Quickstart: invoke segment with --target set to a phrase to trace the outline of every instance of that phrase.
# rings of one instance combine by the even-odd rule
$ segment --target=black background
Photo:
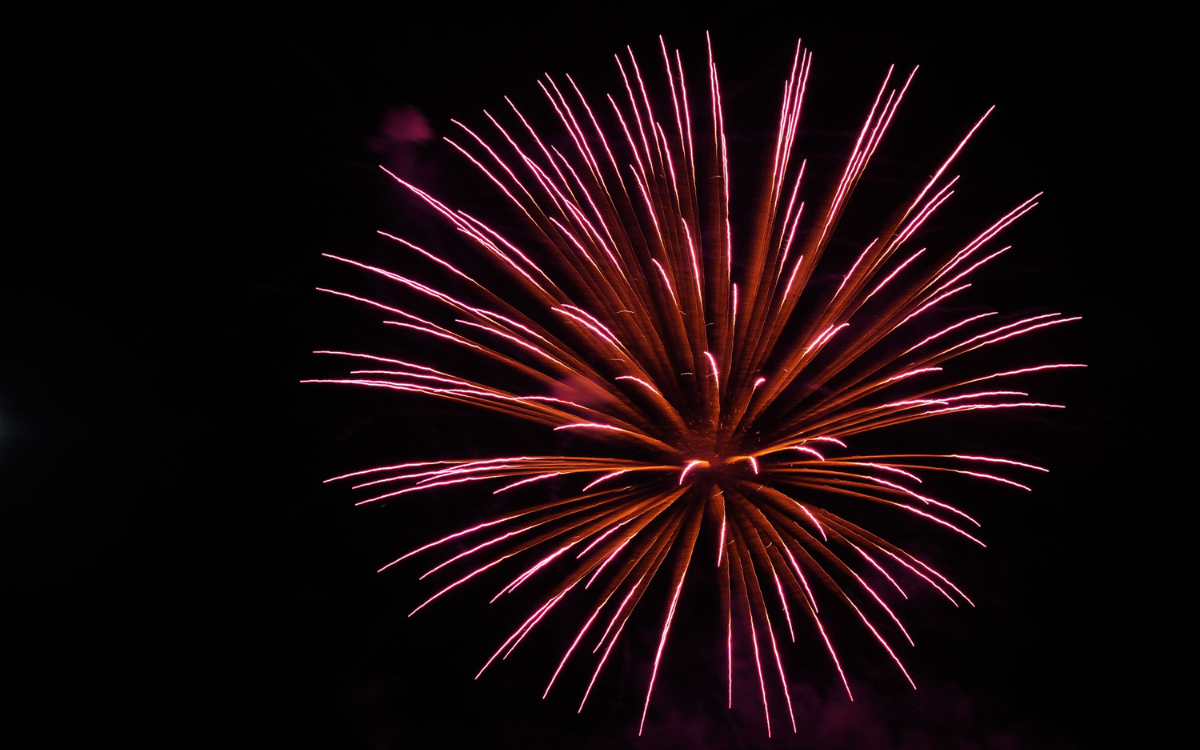
[[[1019,15],[835,14],[793,5],[749,3],[710,15],[667,7],[426,7],[275,18],[146,18],[154,34],[133,35],[115,18],[48,40],[15,85],[21,193],[13,204],[21,231],[4,254],[0,386],[0,522],[12,711],[49,746],[73,737],[138,736],[167,744],[206,735],[238,747],[801,747],[806,748],[1087,747],[1143,724],[1141,640],[1160,607],[1141,562],[1136,516],[1153,494],[1124,457],[1149,426],[1141,399],[1156,352],[1148,309],[1156,298],[1154,162],[1167,146],[1155,135],[1167,109],[1154,93],[1171,53],[1146,32],[1170,19],[1133,22]],[[1045,351],[1090,369],[1047,378],[1040,395],[1070,409],[994,427],[981,420],[973,440],[1007,442],[1052,469],[1030,496],[989,492],[971,500],[990,548],[928,543],[980,606],[966,611],[926,599],[902,611],[919,645],[907,661],[920,688],[916,693],[845,630],[858,700],[848,705],[824,667],[792,675],[801,728],[767,741],[748,666],[733,711],[723,708],[722,660],[702,627],[673,639],[643,739],[635,739],[647,654],[636,635],[617,674],[575,715],[581,676],[544,702],[540,690],[559,650],[553,633],[478,681],[471,678],[529,600],[495,613],[485,604],[495,580],[406,619],[426,593],[414,566],[379,576],[373,571],[392,556],[479,515],[465,496],[355,510],[352,492],[321,480],[380,461],[490,450],[514,435],[512,426],[448,407],[298,383],[330,371],[312,349],[370,347],[388,339],[373,319],[321,298],[313,287],[358,283],[319,253],[386,258],[374,231],[421,222],[375,164],[397,159],[430,189],[468,194],[449,148],[436,139],[397,155],[373,148],[388,109],[415,106],[439,136],[511,95],[538,111],[537,76],[567,71],[594,96],[617,86],[612,55],[630,43],[649,67],[663,32],[699,81],[705,30],[711,30],[734,140],[734,185],[755,182],[735,151],[763,134],[798,36],[816,55],[799,148],[842,154],[888,64],[923,66],[880,159],[930,166],[987,105],[1000,105],[961,167],[971,227],[1042,189],[1047,197],[1009,238],[1017,248],[980,283],[980,296],[1010,309],[1056,309],[1085,320],[1038,341]]]

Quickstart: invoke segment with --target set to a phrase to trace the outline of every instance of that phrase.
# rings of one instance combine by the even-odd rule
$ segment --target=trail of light
[[[703,465],[707,466],[709,462],[701,460],[691,460],[687,464],[680,474],[679,485],[682,485],[687,474],[696,466]]]
[[[1019,391],[988,391],[984,392],[979,392],[949,396],[945,396],[938,399],[939,402],[947,403],[969,399],[997,396],[1028,396],[1028,393]]]
[[[968,597],[956,586],[944,576],[933,568],[912,555],[907,555],[910,559],[951,588],[957,593],[970,605],[974,607],[973,601]]]
[[[604,643],[613,627],[616,626],[621,614],[630,600],[637,592],[645,577],[644,573],[631,588],[629,592],[613,616],[601,637],[591,653],[596,653]],[[614,635],[612,640],[616,641],[616,635]],[[617,634],[621,631],[618,627]],[[623,620],[621,625],[623,628]],[[611,648],[611,642],[609,647]]]
[[[938,289],[942,289],[952,285],[966,276],[984,264],[1011,249],[1012,246],[1007,246],[985,257],[977,262],[948,281],[943,283]]]
[[[546,698],[558,676],[572,653],[578,645],[600,612],[604,605],[608,600],[607,596],[598,606],[581,630],[566,652],[552,676],[542,696],[543,700]]]
[[[630,431],[607,424],[597,423],[574,423],[555,427],[554,430],[557,431],[568,429],[583,428],[600,429],[625,433],[632,434],[637,434]]]
[[[469,321],[456,319],[455,322],[483,330],[510,341],[522,347],[555,364],[564,370],[574,372],[574,368],[540,348],[518,337],[491,326],[487,326]]]
[[[621,552],[636,535],[636,532],[629,536],[626,540],[613,551],[596,570],[589,579],[585,585],[585,589],[590,588],[590,586],[600,574],[605,567]]]
[[[934,366],[935,367],[927,367],[909,371],[888,378],[882,381],[882,384],[886,384],[920,374],[932,372],[941,372],[943,368]]]
[[[565,472],[552,472],[521,480],[498,489],[492,492],[494,495],[507,490],[529,483],[561,475]]]
[[[400,243],[421,254],[438,264],[446,268],[458,276],[477,285],[480,285],[476,281],[450,263],[428,251],[404,239],[381,230],[376,233]]]
[[[604,475],[585,486],[581,491],[585,492],[597,484],[607,479],[618,476],[627,472],[629,470],[619,470]]]
[[[514,639],[519,643],[520,638],[532,628],[553,605],[559,601],[566,592],[563,592],[541,606],[510,636],[483,666],[473,679],[477,680],[487,668],[505,649],[511,642],[515,648]]]
[[[733,651],[732,650],[732,595],[729,590],[728,575],[728,571],[730,566],[726,566],[725,595],[729,602],[727,609],[727,660],[728,682],[728,708],[732,708],[733,689],[732,668]]]
[[[409,378],[416,380],[428,381],[452,385],[472,387],[474,384],[469,381],[449,376],[445,376],[429,375],[421,373],[414,373],[401,370],[351,370],[349,374],[354,375],[390,375]]]
[[[936,582],[917,569],[900,557],[885,548],[875,544],[876,548],[888,555],[916,575],[924,580],[945,597],[957,608],[959,603]]]
[[[581,551],[575,558],[579,559],[585,554],[591,550],[610,535],[629,523],[634,519],[631,518],[616,524],[601,534]]]
[[[518,248],[489,226],[462,211],[457,214],[488,234],[507,248],[528,265],[543,276],[553,287],[553,282],[545,272]],[[498,256],[522,275],[527,282],[544,294],[546,294],[545,290],[533,280],[529,274],[491,243],[481,238],[480,240],[493,254]],[[469,232],[469,236],[476,236]]]
[[[689,252],[694,275],[698,299],[701,305],[703,304],[703,284],[697,259],[697,255],[690,231],[685,220],[681,219],[681,223],[685,233],[686,242]]]
[[[790,246],[792,236],[799,218],[797,214],[794,221],[792,215],[799,189],[806,165],[806,159],[802,164],[793,184],[793,189],[784,213],[783,230],[780,239],[780,243],[777,249],[781,252],[780,269],[782,269],[786,260],[787,250]],[[792,233],[787,232],[788,225],[792,226]]]
[[[972,127],[948,157],[938,169],[919,195],[912,205],[916,206],[942,175],[958,155],[976,131],[983,123],[995,108],[993,104],[984,114]]]
[[[913,261],[925,252],[926,248],[922,248],[903,262],[895,269],[883,280],[864,298],[864,302],[872,297]]]
[[[715,359],[709,351],[702,352],[709,362],[710,366],[716,386],[719,388],[719,376],[718,367]]]
[[[828,215],[818,236],[822,241],[827,235],[846,192],[848,186],[857,170],[860,157],[860,150],[875,117],[875,113],[895,67],[891,65],[878,92],[852,150],[851,154],[830,204]]]
[[[638,174],[645,175],[645,168],[641,160],[641,156],[620,108],[610,93],[606,98],[611,104],[620,124],[627,141],[631,147],[631,151],[637,165],[636,169],[630,164],[631,171],[635,173],[635,178]]]
[[[686,574],[688,565],[685,561],[683,572],[673,594],[654,659],[653,665],[642,716],[639,726],[639,736],[641,736],[651,696],[662,655],[675,612]]]
[[[989,339],[973,348],[978,348],[982,346],[1000,342],[1019,335],[1050,326],[1081,320],[1081,316],[1057,319],[1033,325],[1017,331],[1011,332],[997,338]]]
[[[947,457],[962,460],[977,461],[1004,464],[1045,472],[1050,470],[1040,466],[1008,459],[999,458],[957,454],[947,454]]]
[[[821,534],[823,540],[828,542],[828,538],[823,527],[813,514],[809,511],[807,507],[797,502],[796,504],[814,525]]]
[[[820,453],[814,449],[803,445],[788,446],[792,449],[802,452],[811,454],[821,461],[826,461],[825,457]]]
[[[630,380],[638,383],[657,395],[662,396],[661,392],[649,383],[642,379],[634,376],[629,376],[617,376],[614,380]]]
[[[927,286],[938,283],[942,277],[949,273],[959,264],[985,243],[1005,228],[1037,205],[1035,201],[1042,193],[1038,193],[1021,204],[1003,217],[978,236],[962,250],[957,253],[931,280]]]
[[[814,607],[814,619],[823,640],[829,652],[849,697],[852,702],[854,700],[852,692],[848,684],[847,679],[841,666],[831,642],[826,633],[818,617]]]
[[[861,548],[851,543],[847,542],[853,548],[889,581],[905,599],[908,599],[907,594],[885,569]]]
[[[847,273],[843,277],[842,281],[835,293],[835,297],[840,294],[846,283],[855,273],[859,265],[873,247],[879,238],[875,238],[865,247]]]
[[[578,322],[586,328],[594,333],[601,339],[620,350],[625,351],[624,347],[620,343],[611,333],[604,330],[590,322],[583,317],[563,308],[553,308],[554,311],[564,315]]]
[[[679,303],[666,272],[658,261],[657,259],[652,259],[652,262],[658,270],[663,279],[671,298],[678,310],[679,307]]]
[[[890,251],[895,249],[905,242],[907,242],[934,212],[955,193],[951,188],[960,178],[955,176],[934,195],[926,205],[921,208],[917,215],[910,219],[908,224],[889,244]],[[909,212],[920,202],[918,201],[909,207]]]
[[[479,544],[469,549],[459,553],[446,560],[429,570],[424,574],[420,576],[419,580],[423,580],[429,576],[457,561],[470,555],[537,527],[541,523],[537,523],[512,531],[508,532]]]
[[[860,584],[870,595],[887,613],[908,641],[911,646],[915,646],[911,637],[901,622],[891,609],[874,590],[858,574],[851,571],[851,574],[857,579]]]
[[[317,287],[315,291],[326,293],[360,302],[376,308],[385,310],[403,317],[417,317],[403,311],[369,299],[346,293],[328,289]]]
[[[905,504],[896,502],[885,501],[892,505],[929,519],[945,527],[950,529],[985,548],[988,546],[972,535],[948,522],[931,514]]]
[[[1033,402],[1020,402],[1018,403],[994,404],[977,404],[958,406],[924,412],[925,415],[932,415],[967,411],[1012,408],[1032,408],[1032,407],[1061,409],[1066,407],[1064,405]]]
[[[438,461],[429,461],[405,463],[381,467],[376,467],[357,471],[337,476],[323,480],[323,484],[366,474],[392,470],[427,466],[454,463],[454,461],[444,460]]]
[[[788,547],[783,544],[783,548],[794,571],[797,575],[801,583],[808,598],[808,603],[811,607],[814,613],[818,613],[819,609],[818,605],[801,567]]]
[[[842,323],[836,326],[831,326],[813,341],[805,351],[806,354],[816,348],[826,343],[838,332],[849,325],[848,323]]]
[[[975,379],[964,381],[963,385],[1000,377],[1004,377],[1052,369],[1073,368],[1087,368],[1086,364],[1051,364],[997,373]]]
[[[795,642],[795,635],[792,621],[783,588],[777,573],[772,564],[771,569],[772,577],[784,612],[789,631],[790,638],[793,643]]]
[[[524,631],[512,644],[502,658],[504,660],[515,651],[515,649],[523,639],[549,612],[552,607],[558,603],[565,595],[568,591],[564,591],[554,597],[544,605],[534,620],[524,627]]]
[[[948,470],[953,472],[1004,483],[1027,491],[1032,491],[1030,487],[1008,479],[989,474],[962,470]]]
[[[602,191],[607,192],[607,188],[604,183],[599,165],[589,145],[581,127],[566,99],[557,85],[548,73],[544,75],[558,98],[551,96],[549,91],[539,80],[539,84],[566,127],[578,151],[587,165],[590,172],[600,185]],[[599,216],[599,212],[591,198],[590,192],[585,190],[593,210]],[[582,186],[582,182],[576,177],[577,182]]]
[[[591,265],[595,268],[598,273],[602,273],[600,266],[579,240],[574,236],[576,235],[555,218],[551,217],[550,220],[564,237],[568,240]]]
[[[513,518],[513,516],[483,523],[452,534],[418,548],[400,557],[377,570],[379,574],[396,564],[416,554],[439,545],[450,540],[464,536],[478,530],[500,524]]]
[[[508,175],[512,182],[522,190],[531,204],[537,207],[537,203],[529,192],[504,161],[482,138],[464,124],[454,119],[450,119],[452,123],[458,126],[474,139]],[[528,216],[532,218],[528,211],[504,186],[501,181],[468,152],[448,137],[443,139],[474,163],[495,184]]]
[[[940,294],[936,296],[918,308],[908,315],[892,328],[893,332],[915,317],[919,315],[935,305],[953,295],[970,287],[970,284],[965,284]]]
[[[563,554],[576,544],[578,540],[568,544],[547,556],[542,560],[528,570],[503,589],[494,597],[488,603],[493,603],[503,594],[513,591],[522,583],[538,571]]]
[[[780,273],[784,269],[796,232],[800,223],[805,205],[805,203],[801,202],[792,221],[790,230],[787,234],[787,239],[782,248],[780,263]],[[788,290],[790,290],[791,284],[794,279],[795,275],[804,256],[801,255],[796,264],[793,270],[792,276],[788,283]],[[797,188],[803,172],[803,168],[806,162],[802,162],[802,167],[801,174],[797,178]],[[784,293],[784,300],[787,296],[787,292]]]
[[[357,489],[381,484],[412,479],[418,479],[414,486],[420,486],[452,476],[466,474],[478,474],[488,472],[505,471],[511,469],[519,468],[517,464],[511,464],[503,462],[497,463],[493,462],[485,465],[471,466],[458,465],[452,468],[398,475],[383,478],[353,486]],[[493,476],[503,476],[497,474]]]
[[[534,174],[537,180],[552,198],[561,210],[563,206],[571,201],[573,194],[569,198],[559,187],[560,183],[567,193],[571,192],[567,181],[550,154],[548,149],[524,116],[507,95],[505,101],[513,112],[521,122],[559,179],[557,185],[549,174],[518,146],[515,141],[491,114],[484,110],[485,114],[493,124],[505,137],[526,165]]]
[[[603,665],[606,661],[612,649],[624,626],[624,621],[623,621],[605,651],[601,658],[585,692],[577,712],[580,713],[588,697],[598,675]],[[625,605],[623,601],[622,607]]]
[[[448,340],[466,347],[486,352],[485,348],[461,336],[440,329],[395,321],[384,321],[384,324],[405,328],[429,334]]]
[[[958,515],[973,523],[977,526],[981,526],[981,524],[963,511],[929,497],[921,495],[897,483],[890,482],[886,480],[868,475],[862,475],[863,478],[897,490],[905,494],[928,504],[936,506],[957,514]]]
[[[956,349],[960,348],[995,335],[1004,331],[1024,325],[1035,321],[1058,317],[1060,313],[1048,313],[1043,315],[1033,316],[1003,325],[965,340],[960,343],[945,350],[936,355],[938,357],[951,353]]]
[[[433,488],[434,487],[450,485],[490,478],[491,477],[467,477],[458,479],[432,483],[420,486],[403,489],[357,502],[355,505],[358,506],[409,493]]]
[[[770,717],[765,686],[765,681],[762,669],[756,631],[753,614],[751,610],[744,574],[742,571],[743,565],[739,565],[739,575],[742,579],[743,596],[745,600],[755,663],[760,684],[761,695],[766,723],[768,737],[771,737]],[[744,565],[750,565],[749,560]]]
[[[401,179],[384,167],[379,167],[386,173],[399,183],[407,188],[452,222],[465,233],[506,263],[522,276],[533,287],[544,295],[546,291],[528,273],[505,254],[479,234],[463,223],[464,214],[457,214],[423,191]]]
[[[650,195],[649,190],[642,176],[635,172],[634,177],[636,183],[646,204],[646,209],[650,216],[661,248],[665,249],[667,245],[664,239],[655,208],[654,202]]]
[[[616,347],[624,351],[628,351],[609,327],[605,325],[592,314],[574,305],[563,305],[564,308],[575,312],[589,320],[593,326],[597,329],[599,334],[611,342]]]
[[[601,129],[594,113],[583,94],[570,75],[566,75],[567,80],[571,83],[572,87],[588,115],[595,131],[599,138],[612,165],[623,191],[625,188],[616,161],[602,129]],[[597,176],[607,193],[607,187],[598,171]]]
[[[907,354],[936,339],[962,326],[983,318],[998,314],[994,312],[988,312],[967,318],[944,329],[922,340],[922,341],[906,350],[903,354]]]
[[[409,613],[408,617],[410,617],[435,600],[447,592],[477,575],[485,571],[498,564],[512,555],[506,555],[476,570],[464,577],[452,583],[435,594]]]
[[[924,483],[917,475],[902,469],[889,465],[870,462],[849,462],[855,465],[860,465],[897,473],[914,480],[920,483]]]
[[[722,510],[718,549],[717,562],[717,568],[721,567],[722,558],[726,541],[726,527],[727,521],[723,506],[722,505]]]
[[[790,718],[794,733],[798,732],[786,677],[771,623],[768,614],[766,618],[769,639],[771,644],[780,678],[785,698],[785,703],[788,708]]]
[[[909,682],[915,691],[916,686],[911,677],[890,646],[886,641],[878,632],[874,626],[869,620],[853,602],[849,604],[853,607],[864,623],[871,631],[876,638],[883,646]]]
[[[781,308],[788,298],[797,274],[804,259],[805,255],[800,255],[797,259],[780,301]]]

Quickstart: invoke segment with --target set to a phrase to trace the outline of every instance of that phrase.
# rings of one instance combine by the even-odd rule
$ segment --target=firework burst
[[[378,503],[439,488],[519,494],[551,480],[576,488],[564,498],[525,506],[431,542],[383,566],[453,547],[426,574],[446,578],[413,613],[513,557],[526,561],[496,599],[536,576],[560,573],[537,607],[482,667],[506,656],[569,595],[587,599],[587,615],[547,682],[547,694],[569,660],[590,652],[596,661],[579,709],[651,582],[665,579],[668,593],[641,712],[643,726],[680,597],[693,565],[716,565],[731,702],[735,643],[752,654],[768,732],[772,726],[767,693],[780,689],[793,731],[797,730],[779,640],[807,628],[851,691],[822,615],[827,605],[847,608],[910,684],[897,648],[912,641],[888,600],[914,584],[929,587],[954,604],[971,601],[943,573],[831,507],[874,507],[980,544],[973,517],[921,489],[922,477],[945,472],[1028,491],[1011,476],[1044,468],[998,456],[897,452],[862,454],[852,448],[857,436],[888,427],[962,412],[1057,408],[1009,385],[1027,374],[1082,365],[1042,362],[982,373],[966,354],[1074,320],[1055,313],[1016,317],[980,312],[931,327],[932,311],[969,288],[972,273],[1007,250],[995,238],[1038,203],[1036,195],[1010,209],[966,244],[941,253],[914,246],[914,237],[955,192],[950,166],[991,110],[974,123],[931,176],[856,255],[821,262],[844,210],[914,79],[886,74],[843,168],[816,206],[803,201],[805,164],[792,156],[813,57],[798,44],[783,90],[775,141],[750,234],[735,233],[731,224],[728,152],[718,76],[710,47],[701,95],[687,86],[682,57],[660,40],[661,85],[667,93],[657,105],[633,52],[618,56],[619,94],[589,99],[569,76],[539,82],[561,132],[545,138],[511,101],[503,118],[487,114],[488,135],[456,122],[462,134],[446,141],[472,162],[528,227],[521,240],[393,175],[396,182],[452,225],[492,268],[486,276],[399,236],[384,234],[449,281],[439,288],[386,269],[331,255],[334,259],[395,283],[419,307],[323,289],[384,312],[387,324],[468,354],[477,367],[463,376],[429,362],[344,351],[320,351],[356,364],[345,378],[314,380],[425,395],[491,410],[575,437],[589,455],[523,455],[471,460],[444,458],[368,468],[335,478],[369,494],[359,504]],[[818,266],[837,277],[827,286],[815,277]]]

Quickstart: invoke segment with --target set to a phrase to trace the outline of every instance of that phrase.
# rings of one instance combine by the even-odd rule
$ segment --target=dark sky
[[[153,39],[98,35],[74,50],[58,44],[53,91],[22,83],[35,177],[28,178],[32,246],[11,247],[0,283],[4,364],[0,371],[0,532],[15,707],[44,738],[145,735],[165,744],[209,732],[231,746],[386,748],[685,748],[1084,748],[1133,726],[1143,700],[1128,694],[1140,681],[1138,599],[1154,598],[1139,569],[1140,543],[1122,539],[1136,476],[1115,459],[1130,434],[1149,427],[1134,398],[1155,346],[1146,335],[1145,196],[1158,105],[1142,85],[1158,53],[1136,27],[1091,19],[917,15],[809,14],[802,4],[739,3],[739,9],[704,15],[658,6],[503,7],[469,14],[460,4],[300,18],[164,20]],[[374,230],[422,223],[375,165],[384,160],[442,191],[474,197],[448,147],[439,142],[381,152],[381,126],[388,111],[413,106],[439,136],[511,95],[537,109],[536,77],[567,72],[595,95],[616,85],[612,55],[628,44],[649,60],[661,32],[700,71],[705,29],[712,31],[735,152],[761,137],[797,36],[816,54],[799,149],[838,155],[889,63],[922,68],[881,159],[933,162],[988,105],[999,105],[963,166],[967,223],[1045,190],[1044,203],[1012,233],[1015,250],[979,290],[1008,309],[1051,309],[1085,318],[1069,332],[1046,336],[1036,346],[1090,368],[1046,383],[1043,394],[1066,402],[1067,412],[996,426],[982,422],[971,440],[1006,441],[1053,469],[1029,496],[990,492],[967,500],[983,519],[987,551],[936,538],[920,542],[967,586],[978,607],[958,610],[926,598],[902,612],[919,645],[906,659],[920,688],[915,693],[846,629],[857,702],[847,704],[823,664],[792,675],[801,731],[766,741],[747,666],[733,712],[722,707],[721,661],[703,626],[674,640],[643,740],[635,739],[647,655],[636,633],[615,678],[600,685],[583,716],[573,712],[581,682],[542,702],[540,688],[557,649],[554,633],[477,682],[471,678],[523,605],[493,613],[484,600],[494,581],[409,620],[404,616],[427,592],[413,567],[377,576],[381,562],[475,516],[466,498],[441,497],[364,511],[347,488],[320,484],[327,476],[436,449],[488,452],[511,427],[448,407],[298,384],[327,371],[312,349],[370,347],[388,335],[366,317],[320,297],[313,287],[357,283],[319,254],[384,257]],[[703,622],[707,595],[698,587],[685,612]]]

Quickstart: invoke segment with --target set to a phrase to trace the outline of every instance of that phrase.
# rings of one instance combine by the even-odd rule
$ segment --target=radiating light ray
[[[619,476],[627,472],[629,470],[618,470],[604,475],[598,478],[584,487],[582,491],[585,492],[605,480]]]
[[[476,566],[420,603],[414,614],[456,587],[518,555],[523,562],[496,598],[554,570],[567,573],[481,668],[504,659],[574,590],[593,598],[590,612],[547,682],[544,698],[603,613],[606,626],[591,652],[598,657],[579,711],[647,590],[668,575],[666,608],[658,630],[638,733],[643,730],[692,561],[701,532],[717,546],[699,545],[717,564],[732,706],[734,640],[749,642],[769,734],[771,719],[764,659],[774,660],[794,732],[797,725],[775,627],[781,609],[793,643],[808,616],[851,700],[847,675],[820,616],[818,589],[854,612],[912,685],[912,679],[879,628],[886,618],[912,643],[893,605],[908,596],[899,579],[910,573],[954,603],[972,601],[940,572],[875,533],[826,509],[847,504],[863,509],[870,526],[898,516],[984,544],[956,524],[972,515],[915,489],[934,472],[952,482],[990,481],[1029,491],[1030,486],[998,474],[1046,468],[1013,459],[950,453],[851,454],[845,442],[859,435],[952,414],[1001,415],[1010,410],[1061,408],[1028,389],[972,390],[979,382],[1084,366],[1059,362],[991,372],[965,355],[1078,320],[1055,312],[1004,319],[988,311],[933,324],[938,309],[965,302],[970,282],[1008,252],[997,237],[1037,205],[1040,193],[1014,206],[964,244],[943,253],[935,240],[914,252],[907,244],[947,208],[961,178],[946,173],[993,110],[977,119],[951,152],[878,231],[855,231],[873,239],[850,257],[824,258],[848,243],[837,227],[915,79],[884,76],[846,160],[833,170],[825,197],[810,194],[809,164],[795,149],[813,54],[798,43],[785,79],[759,203],[747,206],[753,227],[734,236],[727,122],[711,40],[706,34],[708,87],[689,91],[680,54],[659,37],[663,103],[653,97],[654,70],[642,67],[631,49],[616,56],[619,86],[596,110],[570,76],[562,87],[547,73],[537,87],[559,132],[549,133],[507,98],[505,112],[485,113],[488,137],[455,120],[467,137],[447,142],[476,168],[526,230],[520,234],[451,206],[385,169],[392,179],[441,219],[483,265],[425,248],[442,246],[379,233],[406,248],[404,273],[328,255],[420,302],[410,310],[364,296],[321,290],[388,314],[384,324],[468,361],[474,376],[378,354],[321,350],[358,363],[348,376],[306,380],[451,401],[513,417],[556,441],[555,455],[413,461],[340,474],[376,503],[424,490],[466,493],[481,481],[513,507],[496,518],[447,534],[380,567],[382,572],[421,552],[456,542],[426,577],[457,563]],[[584,474],[581,494],[522,505],[539,481]],[[603,447],[599,456],[570,455],[576,441]],[[745,611],[744,629],[734,633],[733,600]],[[444,291],[426,278],[449,279],[458,291]],[[617,489],[593,489],[621,477]]]

